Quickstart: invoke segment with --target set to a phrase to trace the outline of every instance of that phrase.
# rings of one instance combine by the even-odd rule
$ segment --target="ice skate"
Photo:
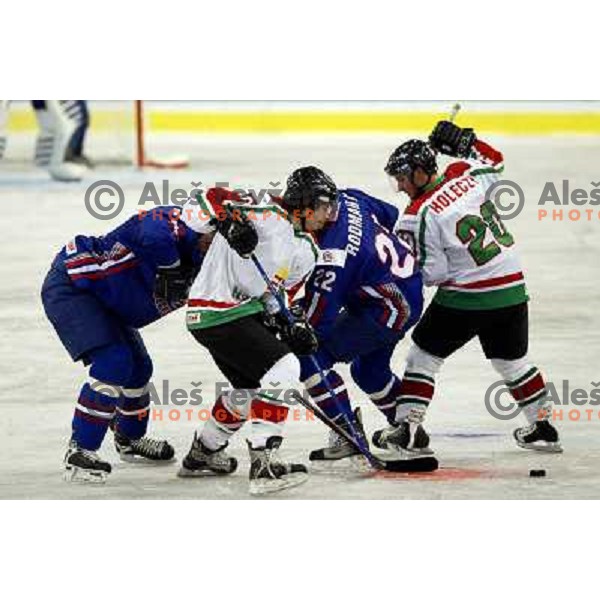
[[[377,448],[394,451],[404,457],[409,458],[417,456],[427,456],[435,453],[429,447],[430,438],[422,425],[424,418],[424,410],[411,408],[407,418],[401,420],[398,425],[392,425],[384,429],[376,431],[373,435],[372,442]]]
[[[547,420],[539,420],[531,425],[514,430],[513,434],[518,446],[525,449],[554,453],[562,453],[563,449],[560,443],[558,432],[554,426]]]
[[[139,463],[137,462],[164,463],[171,462],[174,458],[175,452],[173,447],[165,440],[157,440],[147,437],[143,437],[134,441],[115,431],[114,434],[115,447],[121,459],[126,462]]]
[[[105,483],[107,476],[111,473],[112,467],[108,462],[102,460],[95,451],[92,451],[81,448],[72,440],[71,440],[64,458],[64,464],[65,470],[64,477],[65,481],[78,482]]]
[[[195,434],[191,449],[185,457],[178,472],[178,476],[183,478],[188,477],[199,477],[212,474],[221,475],[225,475],[233,473],[237,468],[237,459],[228,455],[225,451],[227,447],[228,443],[215,450],[211,450],[202,443],[199,437]]]
[[[352,461],[362,463],[364,458],[362,454],[351,444],[343,437],[331,429],[329,433],[329,442],[327,447],[314,450],[309,454],[309,460],[317,462],[336,461],[347,458],[356,457],[358,458]],[[367,444],[366,440],[360,408],[354,410],[354,425],[357,432]],[[352,436],[347,424],[344,423],[340,426]]]
[[[308,471],[305,465],[297,463],[285,463],[278,457],[278,450],[284,438],[278,436],[274,436],[267,439],[265,447],[261,448],[253,448],[248,440],[248,445],[251,463],[250,470],[250,495],[261,495],[300,485],[308,479]]]

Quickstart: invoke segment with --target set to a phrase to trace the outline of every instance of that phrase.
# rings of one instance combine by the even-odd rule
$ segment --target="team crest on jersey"
[[[347,254],[346,250],[338,249],[325,249],[320,252],[320,255],[316,265],[319,265],[344,267],[347,258]]]
[[[201,322],[201,313],[199,312],[191,312],[186,314],[186,323],[189,325],[193,325],[197,324]]]

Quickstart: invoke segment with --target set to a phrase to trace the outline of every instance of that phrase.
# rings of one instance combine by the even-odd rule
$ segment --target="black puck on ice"
[[[545,477],[547,472],[543,469],[531,469],[529,472],[529,476],[532,477]]]

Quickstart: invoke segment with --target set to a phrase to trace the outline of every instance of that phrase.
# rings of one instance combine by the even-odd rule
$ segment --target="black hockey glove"
[[[163,299],[170,304],[179,304],[186,301],[192,283],[198,271],[197,267],[186,265],[182,265],[172,268],[159,268],[156,276],[154,290],[155,295]]]
[[[449,121],[439,121],[435,127],[429,138],[430,145],[436,150],[442,153],[455,157],[459,157],[463,158],[468,156],[476,139],[473,129],[466,128],[464,129],[457,126],[453,123]]]
[[[251,222],[238,210],[234,214],[228,211],[225,218],[215,218],[211,222],[219,233],[226,239],[232,249],[238,253],[242,258],[249,258],[252,253],[255,249],[258,243],[258,236],[255,228]]]
[[[312,327],[307,320],[303,310],[298,306],[294,306],[290,309],[293,319],[293,324],[286,322],[281,329],[281,339],[289,346],[293,353],[299,356],[304,356],[312,354],[316,352],[318,348],[318,342],[317,337]]]

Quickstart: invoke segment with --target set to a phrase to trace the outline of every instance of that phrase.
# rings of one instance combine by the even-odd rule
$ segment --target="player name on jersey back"
[[[445,209],[477,187],[477,181],[473,176],[467,175],[445,186],[437,193],[433,195],[429,203],[430,210],[437,214],[441,214]]]

